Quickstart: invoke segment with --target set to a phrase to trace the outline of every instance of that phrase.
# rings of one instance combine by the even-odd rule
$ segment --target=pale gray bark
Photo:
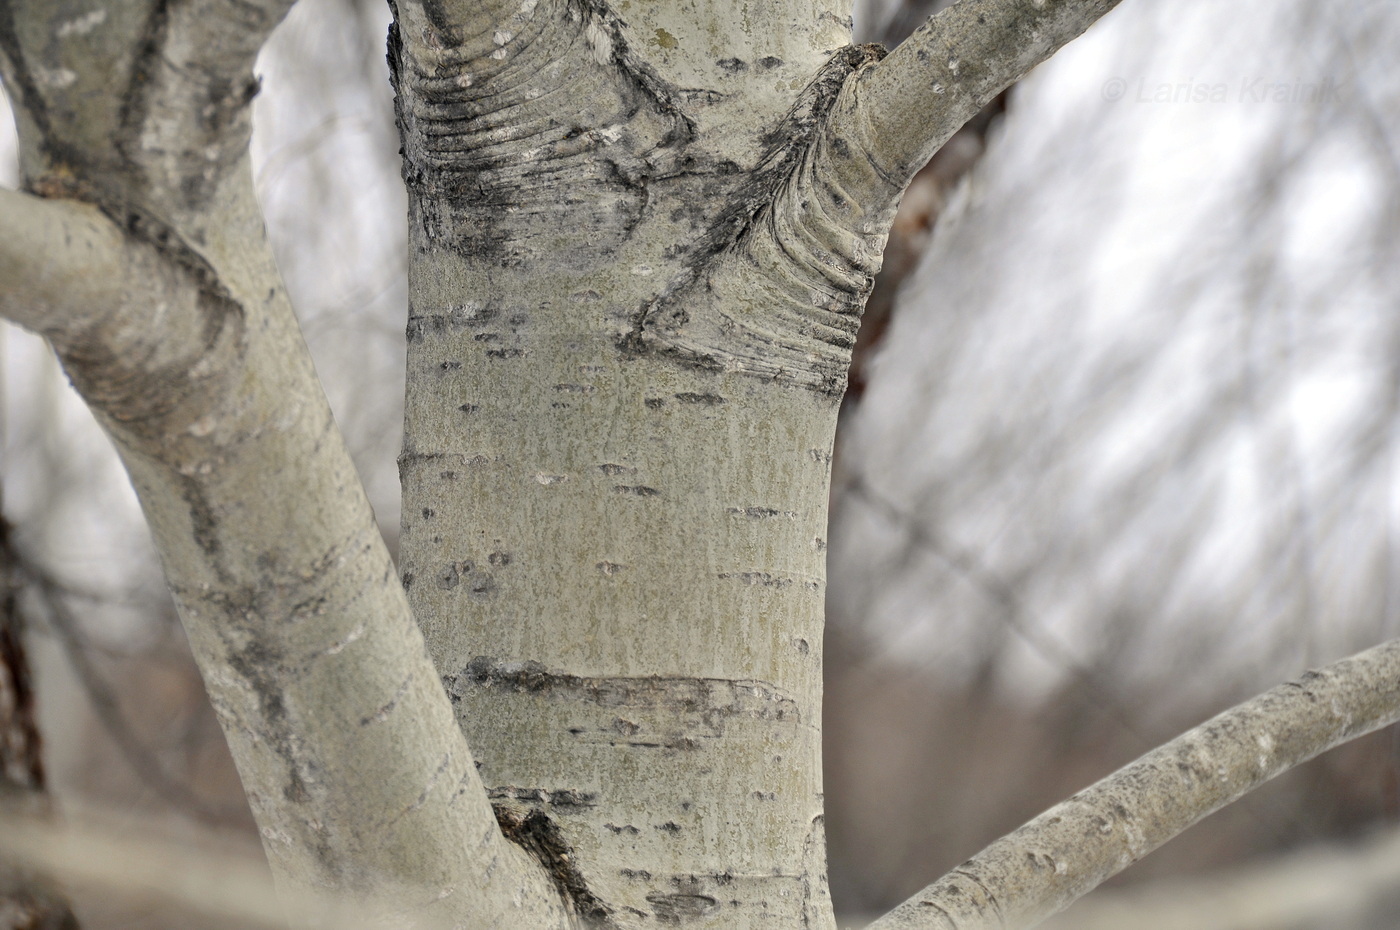
[[[901,44],[880,66],[863,75],[855,90],[861,103],[852,119],[837,121],[837,132],[859,139],[882,174],[903,186],[948,138],[999,93],[1115,7],[1121,0],[963,0],[939,12]]]
[[[0,275],[16,283],[0,310],[48,335],[127,462],[281,884],[391,902],[395,920],[477,927],[650,926],[829,928],[820,767],[820,661],[827,489],[835,416],[858,320],[900,192],[925,158],[990,97],[1114,5],[1110,1],[968,0],[934,20],[895,55],[849,44],[849,9],[837,0],[707,7],[584,0],[401,0],[389,41],[410,206],[410,290],[401,562],[396,576],[318,386],[263,239],[245,164],[251,57],[287,4],[205,0],[92,5],[0,1],[0,52],[20,117],[27,194],[5,195],[5,231],[34,226],[41,242],[0,246]]]
[[[604,6],[543,0],[516,6],[401,3],[393,52],[411,202],[410,333],[401,572],[416,612],[497,803],[556,822],[590,888],[620,927],[659,917],[743,927],[766,921],[830,927],[822,846],[818,722],[826,487],[836,407],[861,306],[913,157],[867,131],[915,98],[935,98],[922,60],[910,60],[920,92],[880,79],[879,50],[849,47],[848,8],[834,4],[753,5],[732,19],[705,8]],[[1000,79],[968,87],[972,110],[929,118],[919,138],[948,132],[1033,61],[1080,31],[1106,8],[1061,3],[1041,23],[1033,51],[989,63]],[[1024,6],[1003,3],[988,24],[1011,38]],[[976,30],[931,32],[958,47]]]
[[[1033,927],[1213,811],[1231,803],[1264,782],[1334,746],[1400,720],[1400,641],[1393,641],[1306,674],[1216,716],[1056,806],[995,843],[873,924],[870,930],[968,930]]]
[[[1187,930],[1392,930],[1400,913],[1400,835],[1393,827],[1353,845],[1318,844],[1286,855],[1236,869],[1148,883],[1121,890],[1100,890],[1043,924],[1044,930]]]
[[[51,339],[71,377],[117,445],[152,528],[166,573],[279,879],[290,888],[333,889],[433,918],[452,915],[480,926],[544,926],[559,909],[546,880],[499,832],[329,412],[263,238],[246,160],[252,57],[288,4],[182,4],[7,3],[0,6],[0,51],[19,119],[27,194],[5,194],[4,309]]]

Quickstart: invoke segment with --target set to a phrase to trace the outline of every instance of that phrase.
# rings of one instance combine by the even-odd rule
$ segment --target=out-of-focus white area
[[[264,88],[254,103],[252,158],[257,187],[278,262],[328,394],[386,536],[396,544],[399,519],[399,490],[396,463],[401,434],[406,307],[406,195],[401,180],[385,52],[389,15],[387,4],[373,0],[300,0],[264,50],[257,66]]]
[[[839,908],[876,914],[1047,806],[1232,702],[1329,659],[1400,634],[1400,511],[1395,434],[1400,365],[1400,69],[1394,64],[1400,9],[1395,3],[1300,0],[1129,0],[1016,87],[981,159],[936,226],[932,245],[898,297],[860,399],[848,407],[838,441],[829,563],[826,793],[833,895]],[[1394,736],[1382,734],[1337,751],[1217,815],[1135,866],[1128,878],[1201,869],[1394,821],[1400,808]],[[898,19],[911,0],[883,0],[867,35]]]
[[[884,649],[962,682],[990,672],[1004,689],[1042,696],[1082,668],[1133,693],[1191,692],[1331,658],[1398,632],[1394,423],[1396,413],[1400,226],[1400,75],[1386,51],[1400,35],[1400,9],[1389,3],[1136,1],[1125,4],[1018,86],[995,141],[899,302],[867,393],[848,423],[830,563],[834,614],[873,633]]]

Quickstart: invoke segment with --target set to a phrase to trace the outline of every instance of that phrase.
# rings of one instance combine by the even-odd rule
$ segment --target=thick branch
[[[26,182],[35,193],[90,201],[96,208],[5,193],[0,224],[0,309],[49,336],[75,386],[115,441],[148,518],[166,575],[281,885],[326,890],[350,901],[392,908],[395,927],[442,919],[455,926],[547,928],[562,923],[563,903],[541,867],[504,838],[321,389],[261,230],[246,159],[252,56],[288,5],[287,0],[145,0],[116,15],[106,8],[76,18],[73,3],[0,2],[0,57],[17,94]],[[39,231],[40,248],[15,245]]]
[[[995,843],[873,924],[873,930],[1024,930],[1047,918],[1188,827],[1270,779],[1332,747],[1400,719],[1400,639],[1301,676],[1217,716],[1049,810]]]
[[[288,888],[329,888],[368,902],[391,898],[418,919],[549,926],[560,905],[542,872],[503,838],[424,645],[284,299],[275,286],[263,302],[228,292],[145,243],[123,241],[92,207],[46,202],[34,215],[78,230],[101,258],[93,281],[62,260],[86,299],[58,321],[39,315],[77,386],[117,443],[149,519],[170,585],[239,769],[278,879]],[[144,286],[113,265],[113,255],[126,253],[156,272]],[[16,195],[27,210],[35,199]]]
[[[900,189],[962,125],[998,94],[1118,5],[1119,0],[962,0],[931,18],[883,61],[862,73],[856,89],[858,104],[836,131],[861,145],[879,170]]]
[[[113,217],[131,207],[183,229],[188,240],[195,229],[219,229],[212,209],[226,181],[242,182],[240,169],[251,130],[249,103],[259,87],[251,69],[261,45],[291,6],[291,0],[135,0],[110,8],[69,0],[12,0],[0,4],[0,71],[11,94],[19,124],[21,164],[26,184],[48,195],[59,191],[102,204]]]
[[[269,257],[256,248],[227,276],[155,219],[123,229],[93,206],[6,192],[0,240],[0,309],[49,336],[78,389],[118,445],[150,523],[166,573],[280,882],[286,887],[331,889],[360,901],[395,899],[398,925],[442,918],[475,926],[551,926],[562,907],[544,872],[504,838],[413,618]]]
[[[86,327],[111,310],[113,294],[125,292],[128,285],[139,282],[142,290],[154,291],[161,277],[154,250],[128,242],[117,227],[94,206],[71,200],[50,200],[17,191],[0,189],[0,316],[45,335],[56,336]]]
[[[203,326],[205,351],[174,357],[162,350],[166,333],[105,322],[65,338],[59,352],[78,387],[117,442],[150,523],[169,581],[280,882],[291,887],[331,888],[357,899],[393,898],[406,912],[393,918],[400,923],[444,917],[485,927],[522,922],[547,927],[559,904],[545,878],[501,834],[343,444],[321,391],[292,314],[272,276],[261,301],[189,270],[185,301],[159,310],[168,319]],[[522,917],[522,901],[536,908]]]

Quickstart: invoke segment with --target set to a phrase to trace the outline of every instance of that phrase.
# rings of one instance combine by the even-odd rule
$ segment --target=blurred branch
[[[5,590],[5,604],[17,607],[19,593],[26,589],[40,597],[51,628],[55,631],[71,666],[96,715],[121,754],[145,783],[175,805],[198,819],[211,823],[226,822],[239,812],[212,807],[180,780],[168,774],[129,724],[121,710],[118,697],[93,664],[81,625],[66,604],[67,588],[31,560],[15,545],[10,525],[0,515],[0,564],[6,568],[10,587]],[[38,734],[35,730],[32,766],[37,773],[36,786],[42,786],[42,769],[38,749]],[[8,632],[8,621],[0,636]]]
[[[1196,822],[1276,776],[1330,748],[1400,719],[1400,640],[1394,640],[1300,677],[1220,714],[1056,806],[1001,839],[873,924],[870,930],[1018,930],[1033,927]]]
[[[19,585],[11,541],[11,527],[0,514],[0,790],[44,791],[45,779],[40,736],[35,713],[34,692],[23,638],[26,624],[19,607]]]
[[[1095,894],[1044,924],[1044,930],[1117,930],[1126,926],[1139,930],[1376,930],[1393,927],[1400,910],[1400,833],[1393,829],[1352,848],[1318,847],[1246,868],[1200,878],[1156,882],[1136,889]]]
[[[1051,634],[1035,627],[1025,619],[1025,611],[1014,587],[984,565],[974,556],[943,539],[937,538],[927,526],[872,489],[862,477],[853,474],[844,489],[847,493],[868,503],[886,519],[904,527],[914,545],[931,552],[987,598],[1000,607],[998,614],[1003,623],[1045,659],[1070,675],[1129,733],[1143,745],[1150,745],[1151,741],[1124,706],[1111,685],[1076,659],[1069,648]]]
[[[0,513],[0,804],[29,810],[32,816],[44,816],[48,809],[40,732],[37,725],[34,691],[24,644],[25,618],[20,609],[14,559],[10,558],[12,529]],[[0,861],[0,930],[77,930],[77,923],[62,893],[14,862]]]
[[[242,813],[241,809],[211,805],[182,780],[168,773],[151,750],[134,730],[123,713],[118,696],[92,662],[90,649],[79,622],[65,602],[65,591],[60,583],[31,564],[22,564],[35,592],[41,595],[51,628],[55,631],[75,675],[95,714],[123,757],[145,784],[177,808],[202,821],[213,824],[228,822]]]

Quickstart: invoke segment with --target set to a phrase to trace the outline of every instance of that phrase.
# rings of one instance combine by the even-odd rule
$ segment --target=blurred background
[[[1226,706],[1319,664],[1400,634],[1400,463],[1395,446],[1400,375],[1400,7],[1388,0],[1130,0],[995,102],[947,145],[909,189],[865,323],[837,440],[830,556],[826,777],[832,889],[844,927],[885,910],[1030,816]],[[125,476],[41,340],[0,323],[0,621],[28,647],[49,789],[65,809],[124,811],[146,832],[257,863],[257,839]],[[380,0],[301,0],[262,56],[253,157],[259,192],[286,283],[391,548],[396,548],[405,284],[404,206],[383,49],[388,14]],[[1330,753],[1192,829],[1074,908],[1064,926],[1220,930],[1389,930],[1400,924],[1400,744],[1387,730]],[[87,930],[215,926],[154,896],[76,884],[71,897]],[[932,0],[866,0],[857,10],[857,39],[895,45],[942,3]],[[17,184],[9,111],[0,113],[0,186]]]

